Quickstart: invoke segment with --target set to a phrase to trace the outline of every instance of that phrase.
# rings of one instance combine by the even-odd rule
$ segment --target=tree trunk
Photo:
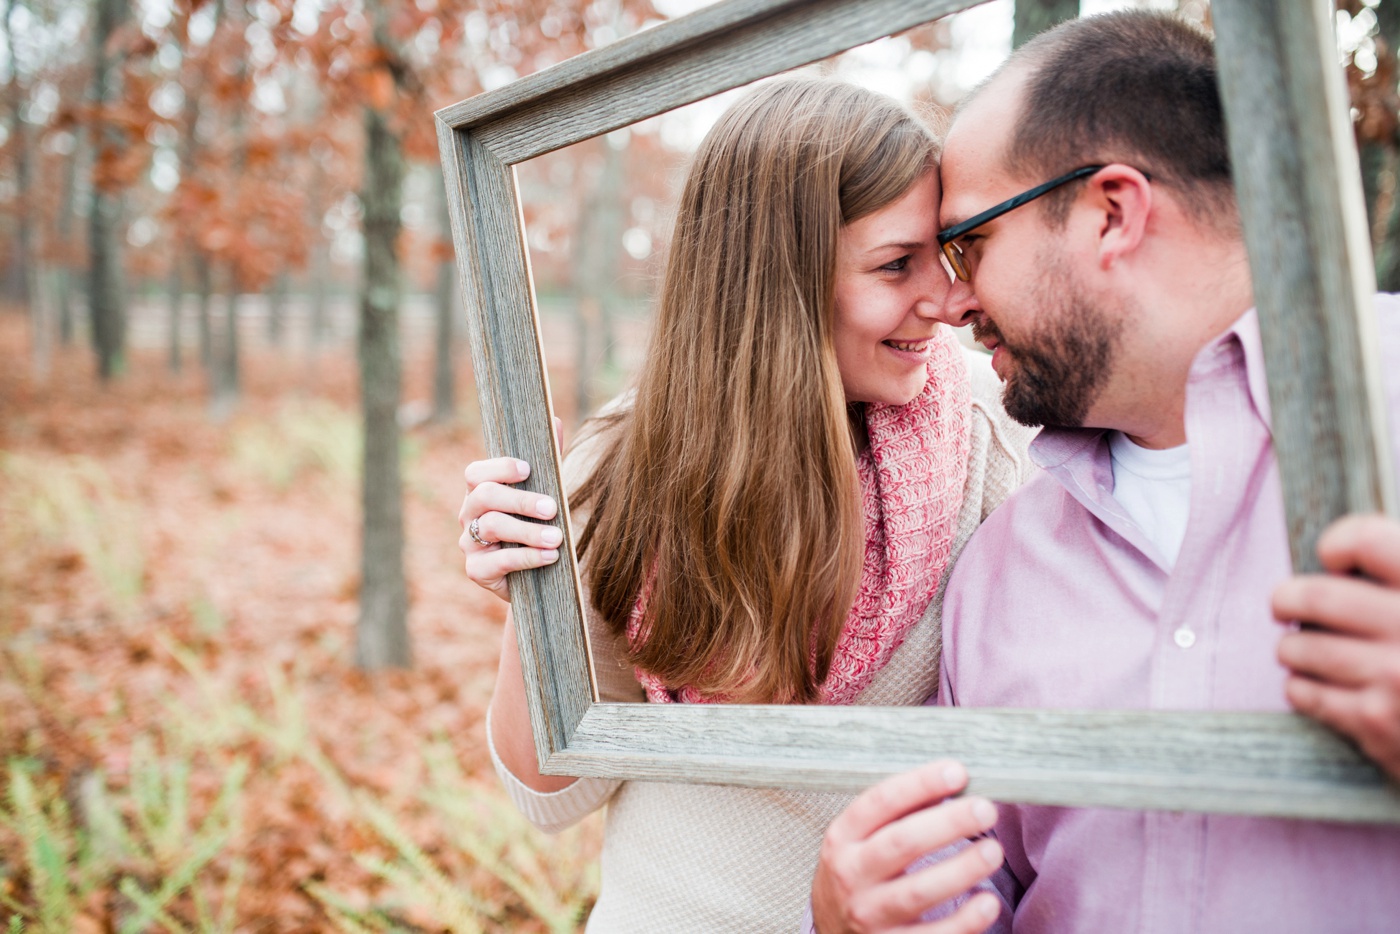
[[[359,355],[364,426],[362,575],[356,646],[356,665],[366,670],[409,666],[411,659],[407,621],[407,597],[403,561],[402,486],[400,472],[400,433],[397,417],[400,394],[400,363],[398,335],[399,267],[397,254],[404,169],[401,140],[389,126],[387,115],[367,105],[365,171],[363,191],[364,275],[360,312]]]
[[[120,373],[124,367],[125,331],[125,311],[121,293],[120,252],[117,236],[120,208],[117,198],[94,187],[89,219],[89,252],[88,303],[90,328],[100,376],[105,381]]]
[[[101,111],[114,97],[115,63],[108,56],[108,43],[128,14],[127,0],[97,0],[92,44],[94,65],[93,100],[99,112],[94,122],[92,192],[89,219],[89,274],[88,301],[93,343],[97,356],[99,375],[105,381],[120,373],[124,366],[126,324],[118,237],[120,202],[118,193],[106,190],[101,167],[116,156],[122,142],[120,133]]]
[[[581,424],[593,409],[592,388],[592,375],[595,345],[601,317],[599,298],[589,290],[580,290],[575,305],[575,409],[573,419],[575,425]]]
[[[1385,230],[1384,239],[1376,246],[1377,282],[1379,290],[1386,292],[1400,291],[1400,197],[1394,197],[1391,201],[1390,210],[1385,221]]]
[[[56,298],[58,322],[58,340],[62,347],[70,347],[74,338],[74,322],[72,273],[66,265],[56,270]]]
[[[227,266],[227,290],[222,340],[212,343],[212,360],[210,413],[213,420],[220,421],[230,416],[238,404],[241,392],[239,308],[243,276],[237,254],[216,256]],[[214,14],[216,35],[223,28],[243,37],[242,54],[234,56],[233,75],[237,87],[246,91],[247,66],[246,23],[249,8],[244,4],[234,4],[230,10],[222,0],[217,0]],[[234,153],[233,166],[235,173],[243,172],[247,161],[246,100],[242,95],[233,98],[229,122],[229,130]],[[216,257],[210,256],[206,260],[212,264]]]
[[[29,314],[33,374],[41,384],[47,380],[51,368],[52,345],[48,290],[36,234],[38,230],[35,192],[43,188],[43,180],[35,178],[33,152],[33,133],[16,106],[15,117],[15,130],[18,152],[16,177],[21,198],[18,234],[24,274],[22,278]]]
[[[170,276],[168,288],[168,367],[172,373],[179,374],[182,369],[182,324],[183,282],[179,251],[176,247],[172,256]]]
[[[1391,140],[1364,144],[1361,149],[1363,184],[1366,193],[1375,246],[1378,287],[1387,292],[1400,290],[1400,140]],[[1393,75],[1397,72],[1397,54],[1400,50],[1400,0],[1383,0],[1376,9],[1378,21],[1378,69]],[[1389,171],[1391,186],[1388,200],[1379,197],[1379,178],[1382,171]],[[1382,214],[1381,222],[1377,223],[1376,214]]]
[[[36,260],[29,264],[26,271],[27,284],[26,289],[29,295],[29,315],[31,339],[32,369],[35,380],[41,385],[47,382],[51,371],[53,342],[52,333],[51,294],[48,288],[48,277],[44,275],[40,263]]]
[[[607,371],[612,365],[612,307],[616,301],[616,279],[620,258],[623,216],[622,191],[624,179],[625,144],[616,145],[605,137],[598,140],[603,159],[598,181],[585,202],[577,252],[575,256],[575,281],[579,292],[576,315],[576,420],[580,422],[589,415],[594,405],[593,393],[594,373],[600,367]]]
[[[312,362],[314,382],[314,368],[320,351],[326,339],[327,279],[329,272],[329,245],[324,236],[324,226],[326,191],[328,183],[322,159],[313,151],[313,173],[309,193],[307,226],[313,232],[310,245],[308,295],[307,350]]]
[[[454,288],[457,274],[451,248],[450,216],[445,187],[439,190],[439,237],[446,243],[447,251],[438,264],[436,288],[436,333],[432,421],[445,421],[455,417],[455,382],[453,369],[455,342],[454,318],[457,313]]]
[[[213,345],[210,309],[212,290],[212,281],[211,268],[208,256],[204,252],[196,251],[193,256],[193,261],[197,293],[197,323],[198,349],[201,366],[207,371],[211,370],[213,363]]]
[[[48,380],[51,358],[51,346],[47,294],[36,236],[37,230],[36,190],[43,186],[36,184],[35,174],[33,133],[23,114],[23,106],[28,93],[18,69],[13,41],[16,32],[13,17],[16,8],[14,0],[5,0],[4,15],[5,60],[8,64],[7,94],[11,128],[10,137],[15,153],[15,181],[18,188],[17,221],[17,249],[20,275],[16,277],[20,292],[20,301],[27,306],[30,325],[32,367],[36,379],[41,382]]]
[[[1384,143],[1370,140],[1366,140],[1359,143],[1359,160],[1368,225],[1374,247],[1378,247],[1384,234],[1378,213],[1384,209],[1382,194],[1382,180],[1385,174],[1393,171],[1392,147]]]
[[[289,273],[284,269],[275,276],[267,296],[268,306],[267,335],[268,343],[277,348],[282,345],[285,332],[285,322],[289,288]]]
[[[61,345],[67,347],[74,343],[76,328],[76,314],[73,308],[75,291],[72,272],[73,220],[76,206],[78,170],[85,150],[82,133],[74,133],[74,148],[65,162],[61,206],[57,226],[57,237],[64,254],[57,285],[58,338]]]
[[[625,207],[623,200],[623,192],[627,143],[615,144],[604,136],[605,147],[603,175],[600,184],[600,206],[597,223],[601,260],[598,276],[600,351],[597,364],[605,373],[613,370],[615,344],[613,330],[614,315],[618,301],[617,281],[622,257],[622,243]]]
[[[199,356],[201,365],[207,372],[211,363],[208,311],[209,295],[209,270],[197,244],[189,245],[185,237],[177,235],[171,239],[171,317],[169,365],[172,372],[180,373],[183,361],[183,332],[181,314],[183,302],[185,263],[191,264],[197,292]],[[184,87],[184,101],[180,117],[179,164],[179,185],[171,195],[176,201],[197,173],[197,125],[204,81],[200,80]],[[181,43],[182,69],[189,39],[186,32]],[[215,30],[218,26],[222,3],[215,7]]]
[[[0,36],[4,41],[4,60],[8,66],[4,89],[8,135],[7,139],[15,139],[18,152],[15,171],[19,197],[17,208],[18,235],[5,259],[6,266],[3,272],[3,294],[5,298],[27,306],[29,281],[26,274],[29,263],[26,199],[28,189],[25,177],[27,157],[27,141],[22,137],[23,127],[21,112],[23,95],[14,54],[13,38],[15,31],[12,21],[14,10],[13,0],[3,0],[0,10]]]
[[[318,242],[313,247],[312,263],[311,300],[309,331],[309,346],[313,355],[319,352],[327,341],[327,302],[328,248],[324,243]]]
[[[12,0],[4,0],[0,10],[0,36],[4,41],[3,51],[7,69],[4,91],[7,110],[8,136],[16,150],[14,171],[18,194],[16,217],[17,233],[13,256],[6,272],[7,297],[22,305],[29,305],[31,283],[27,273],[32,259],[29,203],[30,184],[28,179],[30,162],[29,141],[22,115],[25,92],[22,86],[15,57],[13,38],[16,30],[12,21],[16,6]]]
[[[229,286],[225,301],[226,309],[222,339],[214,345],[214,365],[211,382],[213,390],[210,409],[211,415],[218,422],[229,417],[237,406],[240,394],[240,356],[239,313],[240,286],[237,270],[230,264],[229,273]]]
[[[1036,35],[1064,21],[1076,18],[1079,14],[1079,0],[1014,0],[1013,48],[1018,48]]]

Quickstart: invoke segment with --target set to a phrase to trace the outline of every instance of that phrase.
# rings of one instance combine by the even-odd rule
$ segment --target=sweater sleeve
[[[530,822],[547,833],[557,833],[573,825],[608,802],[624,782],[618,780],[582,778],[555,792],[545,793],[532,789],[509,771],[498,755],[491,733],[489,709],[486,719],[487,744],[494,768],[509,798]],[[606,702],[645,702],[645,695],[632,670],[621,658],[614,638],[590,606],[584,606],[584,613],[589,627],[591,648],[600,699]]]
[[[573,825],[608,802],[623,783],[619,780],[582,778],[555,792],[539,792],[529,787],[508,769],[499,756],[491,732],[491,717],[488,709],[486,720],[486,738],[493,766],[509,798],[530,822],[546,833],[557,833]],[[586,592],[584,610],[600,699],[609,702],[643,702],[646,696],[623,659],[616,638],[589,605]],[[562,463],[562,479],[565,490],[575,491],[592,471],[602,451],[603,437],[594,424],[587,425]],[[581,512],[572,512],[570,526],[576,536],[589,518]],[[605,415],[626,404],[625,396],[607,404],[599,414]]]
[[[623,782],[616,780],[581,777],[565,788],[549,793],[536,791],[523,783],[507,768],[498,755],[491,733],[489,708],[486,718],[486,738],[493,766],[508,796],[516,807],[534,826],[547,833],[558,833],[577,823],[607,802]]]

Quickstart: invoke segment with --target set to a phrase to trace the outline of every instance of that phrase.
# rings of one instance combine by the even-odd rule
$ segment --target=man
[[[1151,709],[1284,710],[1288,703],[1349,735],[1394,775],[1400,773],[1400,526],[1372,517],[1336,524],[1319,545],[1325,565],[1333,572],[1362,571],[1374,579],[1290,577],[1282,499],[1269,436],[1269,404],[1247,260],[1234,198],[1210,40],[1179,21],[1147,13],[1122,13],[1068,23],[1027,44],[958,112],[944,148],[941,222],[958,275],[946,312],[947,323],[968,326],[993,353],[1008,411],[1023,422],[1048,426],[1031,448],[1041,473],[988,520],[966,548],[946,592],[942,700],[968,706]],[[1006,860],[991,890],[1003,904],[997,925],[1020,932],[1394,931],[1400,917],[1400,829],[1231,816],[1002,805],[994,829]],[[915,922],[953,878],[975,879],[968,854],[905,873],[933,835],[925,806],[958,789],[963,779],[942,764],[892,779],[857,799],[828,832],[812,891],[819,932],[884,930]],[[1392,409],[1400,414],[1400,302],[1378,298]],[[921,930],[981,931],[995,902],[984,892],[953,916]],[[1290,631],[1273,616],[1321,623],[1318,630]],[[1008,205],[1008,198],[1041,188],[1033,201]],[[995,862],[995,843],[976,847]]]

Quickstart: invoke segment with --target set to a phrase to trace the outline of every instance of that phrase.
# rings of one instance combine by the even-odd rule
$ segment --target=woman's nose
[[[951,278],[942,262],[924,270],[917,285],[917,295],[914,305],[915,313],[921,317],[941,320],[942,309],[946,303]]]

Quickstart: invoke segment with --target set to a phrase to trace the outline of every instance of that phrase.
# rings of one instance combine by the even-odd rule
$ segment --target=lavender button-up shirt
[[[1269,404],[1256,315],[1251,311],[1198,355],[1190,371],[1185,415],[1192,470],[1190,516],[1180,556],[1172,568],[1114,499],[1111,460],[1102,430],[1046,430],[1032,445],[1032,457],[1043,471],[990,517],[964,550],[946,592],[942,701],[962,706],[1285,711],[1284,672],[1274,656],[1281,630],[1268,609],[1271,592],[1290,572],[1281,489],[1271,445]],[[1019,934],[1231,932],[1400,932],[1400,829],[1214,815],[1002,805],[996,832],[1008,857],[997,887],[1014,907],[998,924]],[[1400,432],[1400,299],[1377,296],[1393,440]]]

